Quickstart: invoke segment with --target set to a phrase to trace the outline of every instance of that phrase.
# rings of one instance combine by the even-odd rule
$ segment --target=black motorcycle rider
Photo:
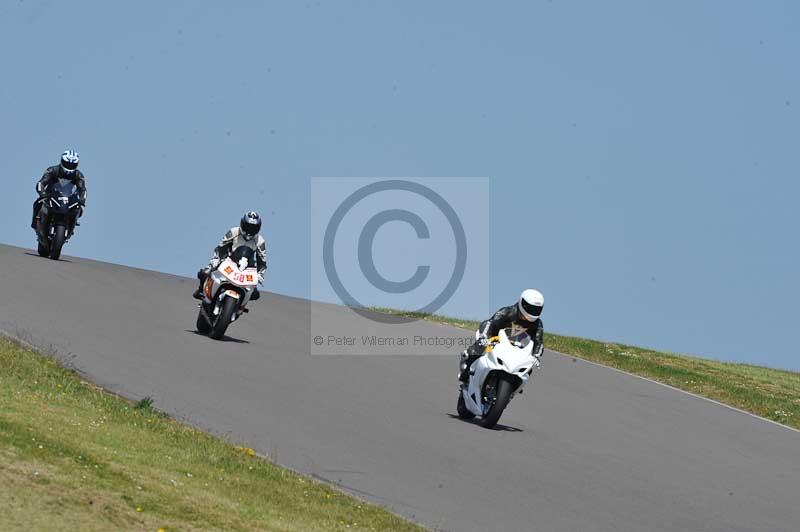
[[[198,271],[197,275],[199,282],[198,289],[194,292],[193,297],[198,300],[202,299],[202,288],[209,274],[233,251],[242,246],[247,246],[255,251],[257,264],[258,282],[262,284],[267,267],[265,239],[259,234],[262,225],[261,218],[255,211],[249,211],[242,216],[239,227],[234,227],[227,231],[215,249],[208,266]],[[250,302],[259,299],[260,294],[256,286],[250,298]]]
[[[543,348],[543,325],[540,317],[544,303],[544,297],[539,291],[532,289],[525,289],[516,304],[501,308],[489,319],[481,323],[477,333],[478,337],[474,344],[463,352],[459,378],[460,382],[467,383],[469,379],[469,369],[473,362],[485,353],[485,348],[489,345],[489,338],[498,335],[500,330],[511,327],[525,330],[534,343],[532,352],[537,358],[541,356]]]
[[[86,194],[85,177],[79,169],[78,171],[79,157],[78,152],[72,149],[67,149],[61,155],[60,164],[53,166],[47,168],[38,182],[36,186],[36,190],[39,196],[33,205],[33,212],[31,226],[35,231],[37,228],[37,221],[44,197],[47,192],[47,187],[61,178],[69,180],[77,186],[80,205],[78,219],[82,216],[85,204]]]

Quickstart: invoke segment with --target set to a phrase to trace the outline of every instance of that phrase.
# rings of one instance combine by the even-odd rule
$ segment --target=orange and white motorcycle
[[[202,299],[199,305],[199,310],[196,325],[198,331],[218,340],[223,337],[230,323],[237,320],[242,314],[248,312],[246,306],[255,292],[259,281],[255,251],[247,246],[241,246],[235,250],[210,273],[203,284]]]

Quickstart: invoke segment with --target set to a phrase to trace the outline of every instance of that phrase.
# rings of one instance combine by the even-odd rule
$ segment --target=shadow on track
[[[36,253],[26,251],[24,254],[27,255],[38,258],[50,260],[49,257],[43,257],[39,255]],[[69,260],[62,257],[58,259],[58,262],[72,263],[73,262]]]
[[[222,339],[218,340],[213,340],[220,342],[228,342],[242,344],[250,344],[250,342],[246,340],[239,339],[224,335]],[[188,329],[184,331],[199,336],[207,338],[211,340],[207,334],[203,334],[196,330],[190,330]]]
[[[521,433],[525,431],[519,428],[505,425],[498,423],[491,429],[483,429],[486,430],[492,430],[508,432],[512,432]],[[461,419],[458,415],[450,413],[446,413],[448,417],[473,425],[479,426],[479,419],[471,419],[467,420]]]

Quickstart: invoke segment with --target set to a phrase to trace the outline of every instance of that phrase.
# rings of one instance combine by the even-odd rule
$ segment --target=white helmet
[[[77,170],[79,162],[79,157],[78,152],[72,149],[66,149],[61,155],[60,162],[61,170],[67,174],[72,174]]]
[[[521,293],[518,304],[518,312],[521,317],[530,322],[538,320],[543,308],[544,300],[542,293],[537,290],[531,289],[526,289]]]

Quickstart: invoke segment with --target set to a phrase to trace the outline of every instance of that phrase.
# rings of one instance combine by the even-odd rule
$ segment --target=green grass
[[[80,379],[53,360],[0,338],[0,527],[1,531],[32,530],[152,530],[278,530],[282,531],[375,530],[409,531],[421,529],[383,510],[291,472],[256,456],[252,449],[235,446],[173,420],[153,409],[152,399],[146,398],[135,404],[112,395]]]
[[[728,363],[695,357],[662,352],[621,344],[545,333],[545,348],[652,379],[756,414],[765,418],[800,429],[800,373],[745,364]],[[420,313],[374,307],[375,311],[476,330],[479,322]]]

